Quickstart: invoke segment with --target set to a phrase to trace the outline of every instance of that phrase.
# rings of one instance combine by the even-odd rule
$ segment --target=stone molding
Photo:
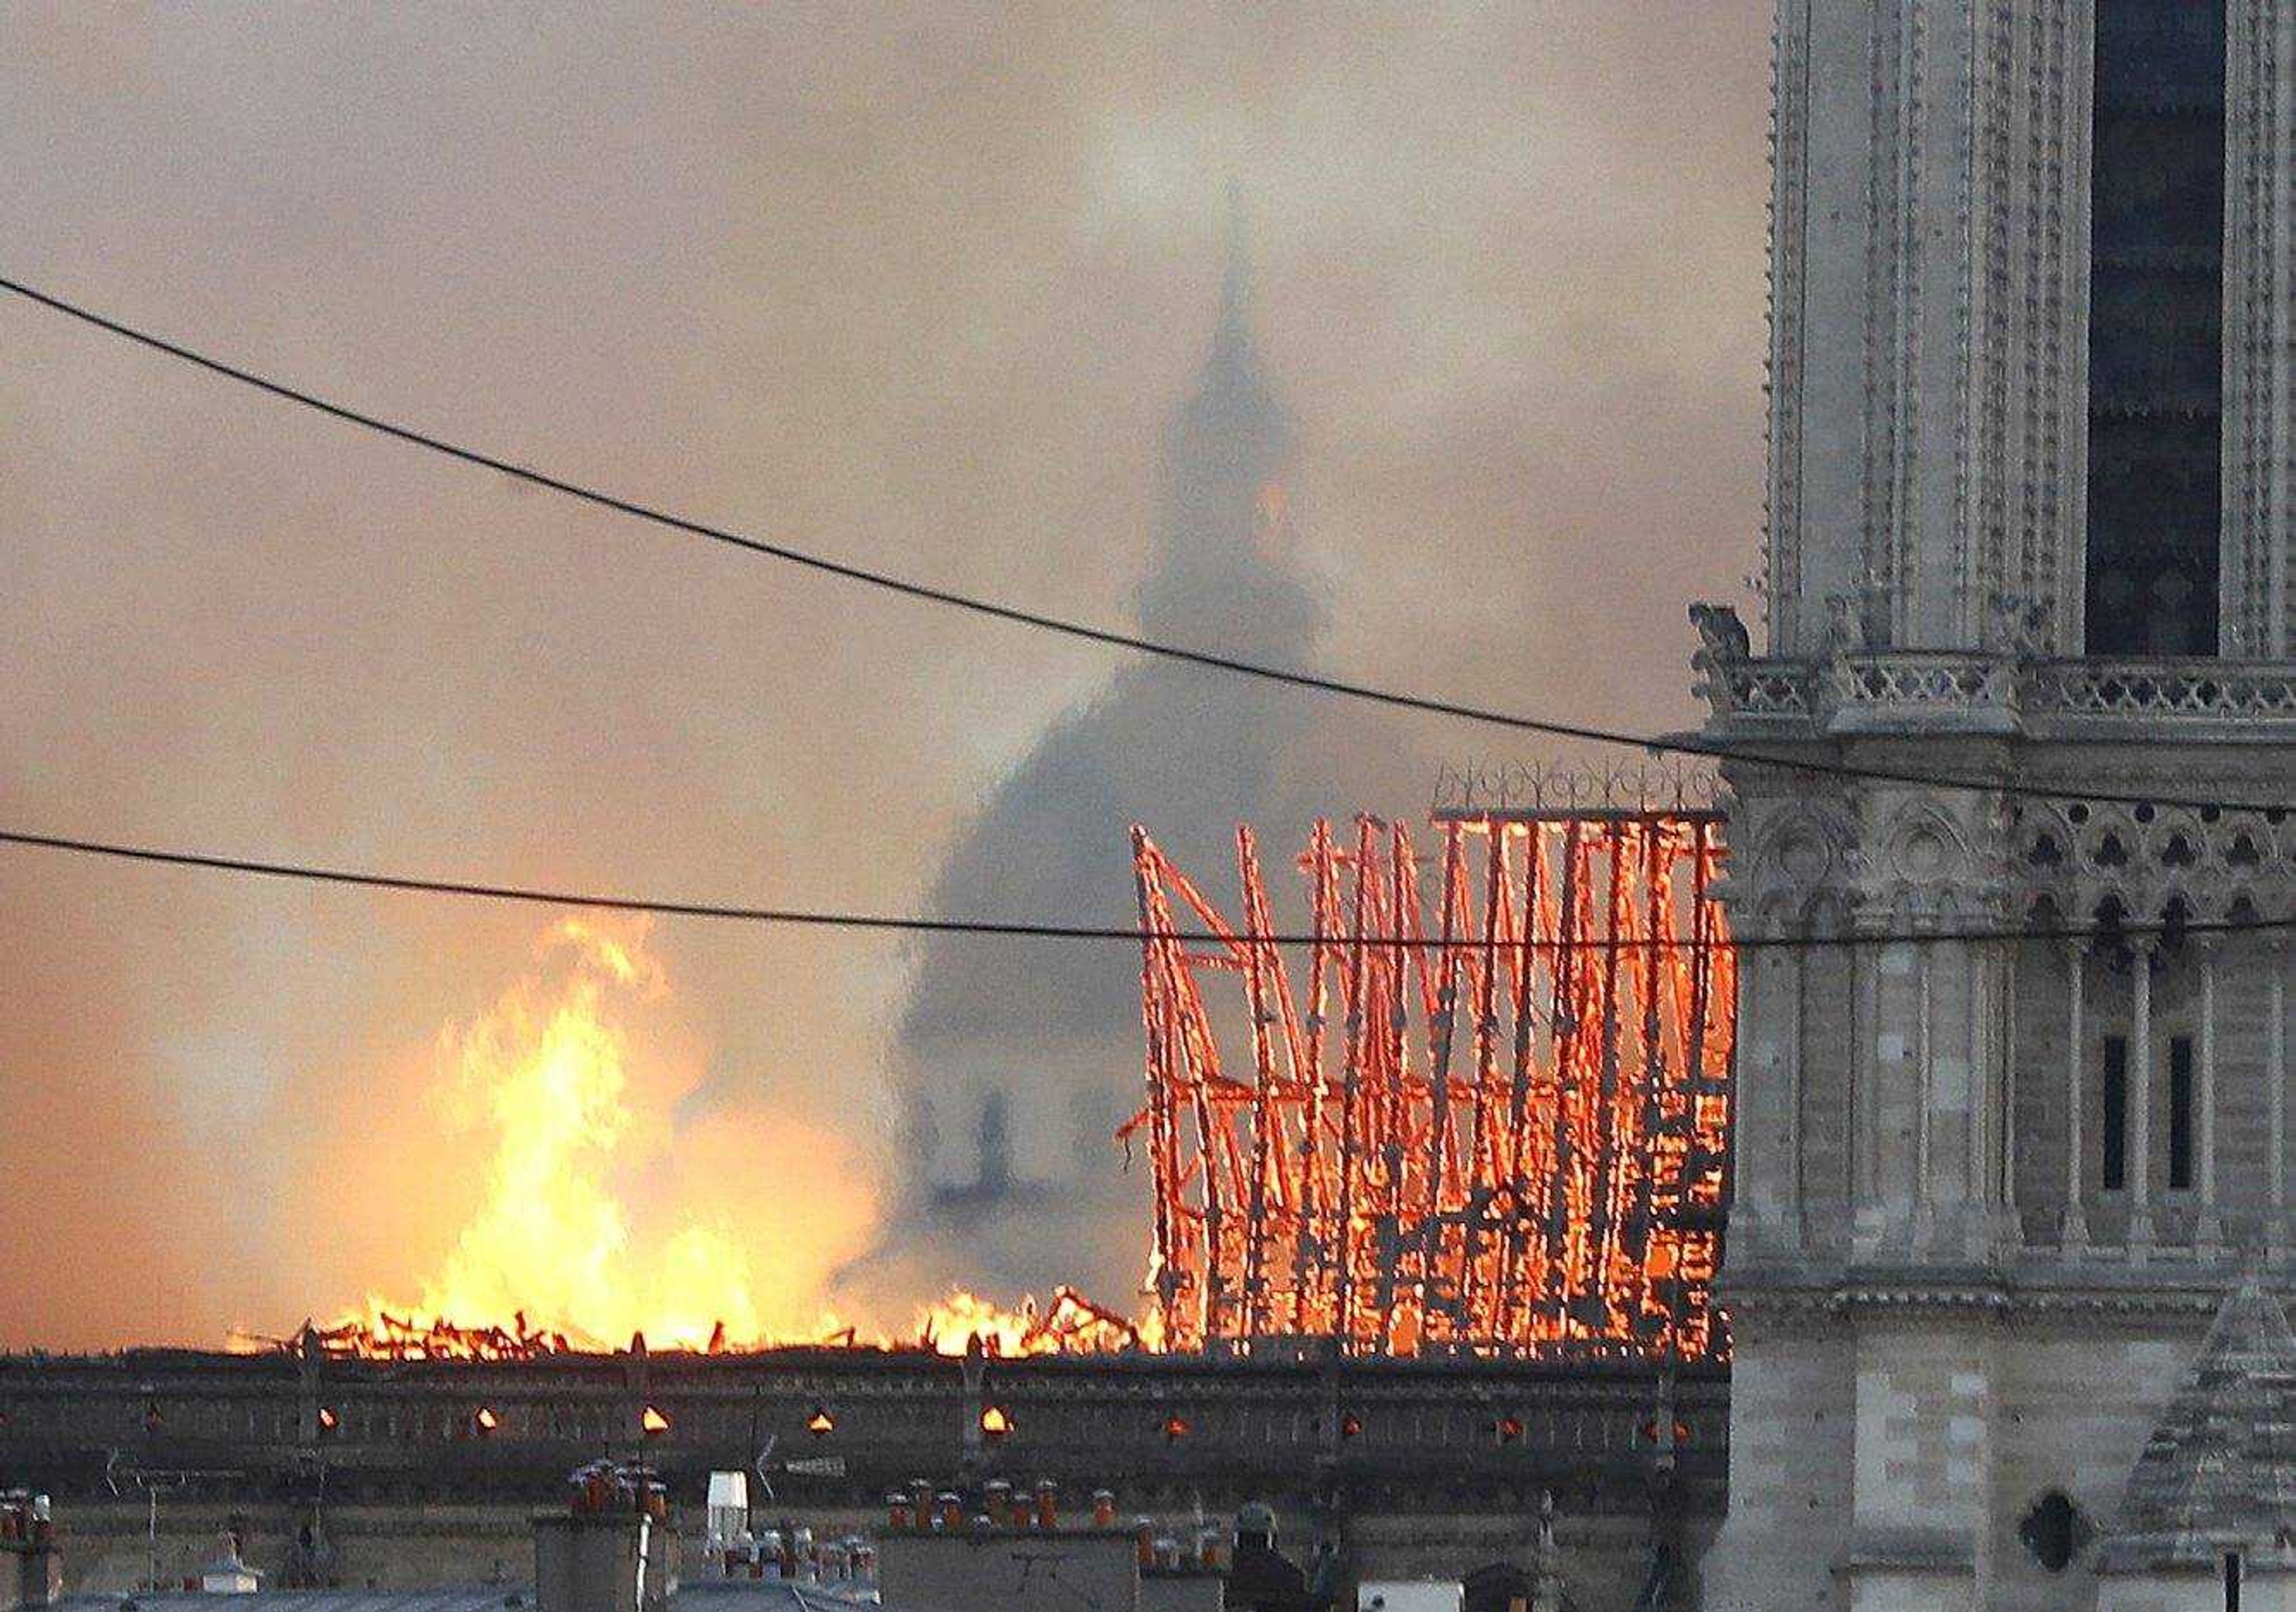
[[[1956,1313],[2011,1325],[2026,1317],[2111,1319],[2184,1325],[2215,1314],[2227,1290],[2223,1281],[2189,1288],[2039,1285],[2007,1272],[1962,1279],[1925,1273],[1898,1278],[1849,1273],[1831,1281],[1815,1282],[1792,1275],[1744,1272],[1725,1281],[1719,1297],[1734,1322],[1758,1323],[1790,1320],[1843,1322],[1874,1313]]]
[[[1793,601],[1801,593],[1800,525],[1802,435],[1800,410],[1804,358],[1806,254],[1800,248],[1808,216],[1809,43],[1806,19],[1791,19],[1774,32],[1770,143],[1773,159],[1773,194],[1770,207],[1769,334],[1766,389],[1769,400],[1767,502],[1764,538],[1767,593],[1777,605],[1771,630],[1793,647]]]
[[[1764,937],[1913,932],[2003,920],[2011,912],[2016,892],[2006,855],[2005,818],[1997,803],[1916,790],[1824,793],[1822,784],[1812,790],[1773,795],[1742,791],[1732,814],[1736,849],[1718,895],[1730,905],[1741,933]]]
[[[1779,727],[1814,738],[1874,732],[1992,732],[2030,737],[2191,738],[2245,743],[2285,743],[2296,727],[2296,665],[2285,661],[2038,659],[1956,651],[1919,651],[1726,661],[1702,651],[1694,663],[1701,675],[1694,691],[1707,700],[1717,722],[1750,729]]]
[[[2228,8],[2228,92],[2224,418],[2226,474],[2224,490],[2220,610],[2224,649],[2234,654],[2286,656],[2290,651],[2288,470],[2291,445],[2290,61],[2296,53],[2296,12],[2283,0],[2233,0]]]
[[[2016,881],[2021,907],[2046,904],[2068,923],[2087,923],[2109,904],[2130,921],[2153,923],[2178,911],[2193,921],[2226,921],[2248,917],[2279,917],[2296,911],[2296,820],[2271,814],[2213,812],[2192,808],[2028,798],[2013,807]]]

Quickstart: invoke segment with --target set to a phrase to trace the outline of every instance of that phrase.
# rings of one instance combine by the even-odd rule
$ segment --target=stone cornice
[[[1790,1316],[1845,1318],[1869,1313],[1958,1312],[2009,1320],[2026,1315],[2076,1315],[2172,1322],[2204,1319],[2214,1313],[2227,1289],[2225,1274],[2183,1282],[2162,1282],[2156,1272],[2145,1280],[2117,1281],[2090,1273],[2068,1281],[2017,1272],[1947,1269],[1934,1272],[1844,1270],[1824,1272],[1750,1272],[1731,1276],[1720,1286],[1717,1300],[1734,1319],[1758,1320]]]

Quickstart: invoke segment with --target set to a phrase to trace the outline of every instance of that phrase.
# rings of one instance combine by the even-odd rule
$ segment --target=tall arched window
[[[2086,647],[2090,655],[2213,655],[2218,649],[2222,451],[2226,69],[2226,0],[2096,0],[2095,122],[2093,155]]]

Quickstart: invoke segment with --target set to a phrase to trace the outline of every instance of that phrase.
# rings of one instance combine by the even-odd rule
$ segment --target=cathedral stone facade
[[[2163,1534],[2140,1466],[2226,1296],[2249,1272],[2276,1292],[2296,1285],[2290,1173],[2289,972],[2283,935],[2242,925],[2296,915],[2296,641],[2292,641],[2290,178],[2296,159],[2296,0],[1782,0],[1777,43],[1770,504],[1763,648],[1724,610],[1698,610],[1710,740],[1776,760],[1730,763],[1733,921],[1741,937],[1822,943],[1749,952],[1742,978],[1736,1178],[1726,1289],[1734,1334],[1730,1518],[1702,1575],[1709,1608],[2040,1609],[2218,1606],[2245,1571],[2251,1604],[2280,1605],[2269,1563],[2296,1532],[2296,1483]],[[2227,1391],[2211,1403],[2273,1407],[2272,1395]]]

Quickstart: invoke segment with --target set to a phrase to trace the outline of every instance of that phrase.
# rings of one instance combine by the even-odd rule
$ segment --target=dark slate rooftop
[[[474,1588],[398,1591],[372,1590],[263,1591],[227,1597],[193,1592],[72,1592],[57,1604],[63,1612],[213,1612],[219,1604],[228,1604],[245,1612],[532,1612],[532,1591],[497,1585]]]
[[[262,1591],[233,1597],[187,1592],[68,1594],[58,1605],[61,1612],[217,1612],[220,1607],[234,1612],[535,1612],[532,1587],[496,1585],[459,1589]],[[741,1580],[682,1583],[671,1598],[671,1612],[851,1612],[854,1608],[876,1605],[840,1586]]]
[[[2228,1549],[2266,1551],[2296,1538],[2296,1336],[2279,1304],[2251,1278],[2225,1298],[2199,1354],[2131,1472],[2120,1530],[2107,1542],[2101,1565],[2109,1572],[2211,1563]]]

